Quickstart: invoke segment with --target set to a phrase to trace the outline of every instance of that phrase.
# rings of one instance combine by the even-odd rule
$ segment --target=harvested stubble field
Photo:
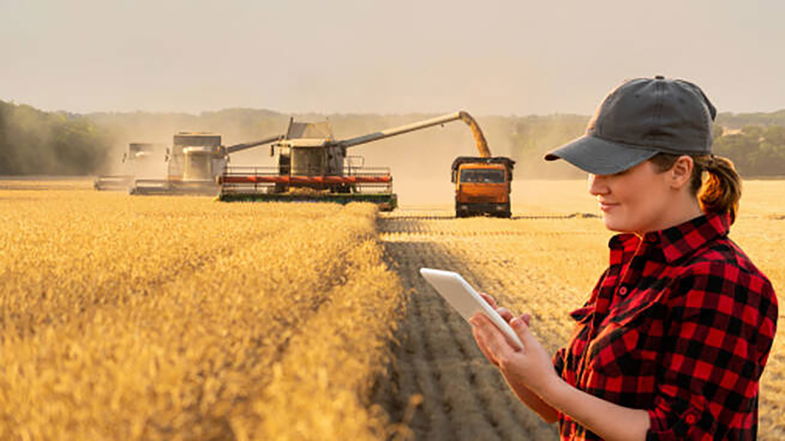
[[[202,197],[132,197],[91,191],[85,181],[0,181],[0,439],[25,440],[139,440],[156,439],[213,440],[289,439],[554,440],[557,433],[518,403],[475,347],[467,325],[441,301],[416,272],[421,265],[462,271],[469,281],[514,309],[533,311],[536,333],[551,350],[564,343],[571,329],[567,312],[580,305],[605,264],[607,237],[583,182],[516,182],[514,219],[453,219],[447,206],[405,210],[379,215],[368,205],[276,204],[221,204]],[[778,254],[785,240],[785,182],[747,182],[741,215],[731,233],[780,290],[785,286],[785,266]],[[761,406],[761,440],[785,439],[785,353],[782,322],[764,379]]]
[[[565,343],[572,329],[568,312],[582,305],[607,262],[607,241],[612,234],[604,229],[595,203],[587,193],[585,181],[522,181],[514,189],[517,202],[511,220],[487,218],[454,219],[446,208],[429,207],[381,215],[380,230],[388,257],[412,294],[406,316],[397,336],[401,344],[395,351],[396,362],[386,379],[386,405],[393,417],[399,418],[405,403],[399,398],[418,393],[424,396],[423,403],[410,421],[410,427],[420,440],[546,440],[558,438],[555,428],[546,425],[514,398],[493,368],[482,358],[463,319],[447,307],[416,272],[422,266],[451,269],[462,273],[470,283],[494,296],[513,311],[532,312],[534,330],[546,347],[554,350]],[[781,298],[785,283],[785,267],[781,255],[785,239],[785,183],[770,181],[746,181],[741,214],[730,234],[771,279]],[[778,334],[763,381],[760,408],[760,440],[785,440],[785,324],[782,309]]]

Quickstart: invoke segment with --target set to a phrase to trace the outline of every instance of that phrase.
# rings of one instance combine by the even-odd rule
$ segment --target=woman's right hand
[[[511,312],[505,308],[500,308],[497,303],[493,297],[485,293],[480,293],[480,296],[493,308],[501,315],[504,320],[508,322],[512,320],[513,316]]]
[[[494,356],[494,352],[488,346],[487,339],[482,337],[480,329],[472,322],[472,332],[479,348],[487,360],[495,366],[501,371],[511,388],[520,400],[540,415],[545,422],[552,423],[558,420],[558,412],[551,406],[530,390],[524,384],[517,382],[513,384],[502,369],[500,361]],[[481,297],[503,317],[507,322],[511,322],[514,318],[513,314],[505,308],[500,308],[494,299],[489,294],[481,293]],[[523,314],[518,318],[528,326],[531,320],[530,314]]]
[[[503,319],[509,323],[516,317],[507,309],[503,307],[499,307],[497,303],[494,298],[489,295],[485,293],[480,293],[480,295],[490,306],[496,310]],[[530,322],[531,316],[528,314],[523,314],[519,317],[528,325]]]
[[[506,321],[510,323],[515,317],[507,308],[499,307],[497,303],[493,297],[485,293],[480,293],[480,296]],[[499,367],[499,363],[492,354],[484,340],[477,338],[476,332],[473,332],[477,345],[482,353],[488,361],[497,367]],[[519,317],[528,325],[529,325],[531,318],[530,314],[524,314]]]

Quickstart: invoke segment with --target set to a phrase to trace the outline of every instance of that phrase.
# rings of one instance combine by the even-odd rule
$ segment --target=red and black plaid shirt
[[[570,384],[593,395],[623,406],[648,410],[651,424],[646,440],[754,440],[756,436],[759,381],[774,338],[777,318],[777,300],[770,282],[727,235],[730,223],[727,216],[706,215],[669,229],[646,234],[643,239],[631,234],[615,235],[610,242],[610,264],[583,307],[570,314],[578,323],[569,345],[555,353],[554,364],[557,372]],[[600,438],[567,416],[560,413],[560,432],[562,440],[595,440]]]

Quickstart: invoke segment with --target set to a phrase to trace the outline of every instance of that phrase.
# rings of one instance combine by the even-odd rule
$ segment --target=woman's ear
[[[678,158],[669,171],[671,187],[676,190],[680,189],[691,182],[692,172],[695,166],[693,158],[687,155],[683,155]]]

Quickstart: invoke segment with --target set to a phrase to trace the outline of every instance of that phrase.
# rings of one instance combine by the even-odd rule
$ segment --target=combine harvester
[[[160,144],[146,143],[130,143],[127,152],[123,154],[122,162],[124,165],[125,171],[129,174],[121,175],[102,175],[97,177],[94,182],[94,189],[101,191],[126,191],[133,186],[135,179],[153,166],[157,156],[163,156],[164,147]]]
[[[335,140],[328,122],[310,123],[290,121],[286,135],[271,146],[278,152],[278,167],[228,167],[219,179],[220,187],[219,199],[223,201],[317,201],[346,203],[356,201],[377,203],[382,211],[390,211],[397,207],[397,197],[392,188],[393,179],[388,167],[364,167],[364,157],[347,155],[349,149],[356,146],[458,120],[465,122],[471,128],[481,159],[475,162],[478,168],[487,168],[487,158],[491,157],[484,135],[475,120],[466,112],[462,111],[345,140]],[[472,162],[462,164],[465,170],[472,168]],[[511,168],[514,163],[508,159]],[[509,212],[509,199],[506,206]]]
[[[226,147],[221,145],[221,135],[205,132],[180,132],[174,135],[172,151],[167,151],[166,160],[168,162],[166,179],[136,179],[129,192],[133,195],[205,195],[214,196],[219,193],[218,177],[223,173],[229,158],[229,154],[281,140],[281,135],[252,142],[238,144]]]

